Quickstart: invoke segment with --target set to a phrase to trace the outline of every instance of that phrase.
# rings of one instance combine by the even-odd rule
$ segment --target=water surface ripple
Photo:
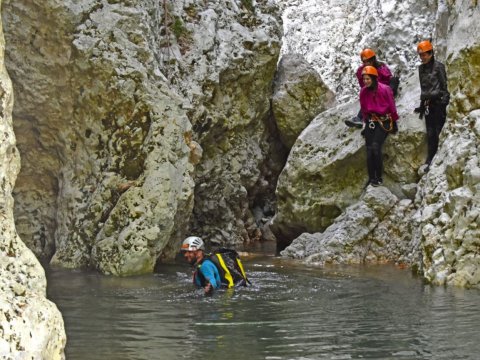
[[[212,297],[204,297],[201,291],[194,289],[190,282],[189,268],[181,265],[165,265],[159,274],[126,278],[115,278],[92,273],[52,270],[48,270],[49,296],[63,313],[68,338],[66,352],[67,360],[84,359],[92,360],[211,359],[233,360],[240,359],[455,359],[478,359],[480,355],[480,291],[427,286],[407,270],[400,270],[392,266],[352,267],[323,269],[298,267],[284,260],[269,257],[247,260],[245,265],[254,286],[233,291],[218,292]]]

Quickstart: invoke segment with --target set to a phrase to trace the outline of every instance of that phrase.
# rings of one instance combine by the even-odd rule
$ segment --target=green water
[[[212,297],[206,297],[192,286],[189,267],[180,264],[164,266],[158,274],[131,278],[114,278],[92,273],[48,270],[49,298],[54,301],[63,313],[68,338],[66,350],[67,359],[109,360],[146,359],[248,359],[480,359],[480,291],[427,286],[408,271],[389,266],[329,268],[325,269],[299,267],[278,258],[264,257],[245,261],[245,265],[254,286],[230,292],[218,292]]]

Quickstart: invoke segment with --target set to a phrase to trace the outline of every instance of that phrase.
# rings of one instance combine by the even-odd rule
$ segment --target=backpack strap
[[[243,267],[243,265],[239,258],[238,257],[235,259],[238,266],[241,272],[241,274],[245,280],[246,281],[250,284],[251,284],[246,275],[245,271]]]
[[[222,254],[216,253],[218,254],[214,254],[218,260],[219,265],[220,265],[224,272],[224,277],[227,282],[228,282],[228,288],[234,287],[234,281],[232,276],[221,255]]]

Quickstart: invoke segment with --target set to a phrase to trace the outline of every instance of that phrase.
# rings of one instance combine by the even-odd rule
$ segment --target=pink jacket
[[[389,86],[392,75],[392,74],[390,70],[387,65],[383,64],[378,68],[377,67],[378,77],[378,82]],[[362,88],[365,86],[363,80],[362,75],[362,71],[365,66],[366,65],[361,65],[357,70],[356,74],[360,87]]]
[[[390,87],[386,85],[381,83],[377,83],[377,89],[372,89],[365,87],[362,88],[360,92],[360,102],[363,120],[365,121],[368,119],[368,115],[374,113],[381,116],[389,114],[391,115],[393,120],[396,121],[399,117],[397,112],[395,103],[393,93]]]

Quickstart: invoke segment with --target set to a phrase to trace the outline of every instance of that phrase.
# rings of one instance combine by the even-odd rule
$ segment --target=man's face
[[[423,64],[427,64],[431,59],[433,55],[431,52],[423,52],[418,54]]]
[[[183,255],[185,259],[189,264],[193,265],[195,264],[197,260],[197,256],[196,255],[197,251],[183,251]]]

